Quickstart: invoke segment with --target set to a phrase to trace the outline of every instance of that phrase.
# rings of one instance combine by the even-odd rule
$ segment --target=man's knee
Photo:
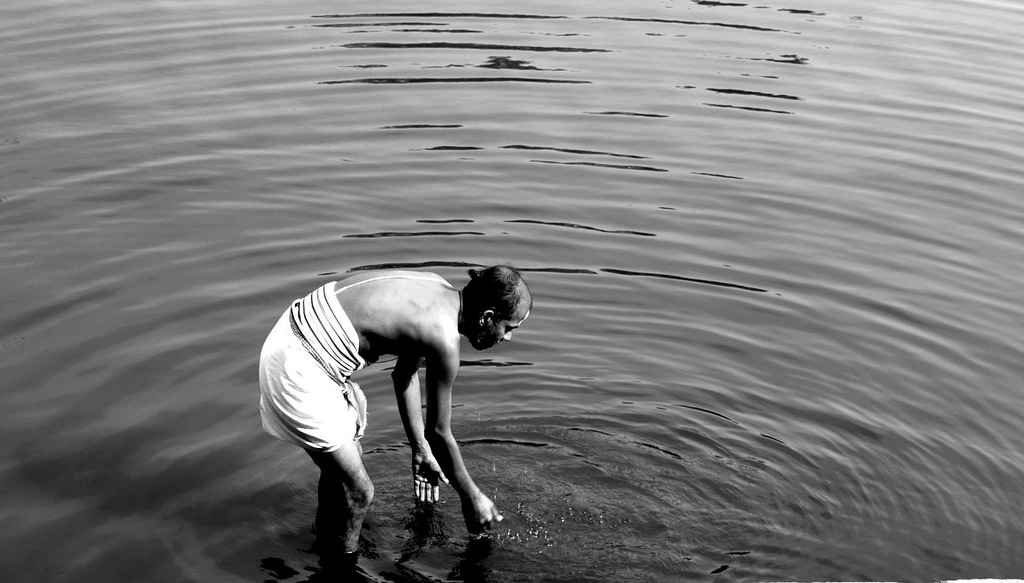
[[[348,485],[345,489],[346,497],[352,510],[365,510],[369,508],[373,500],[375,492],[374,484],[368,479],[359,479]]]
[[[330,487],[330,495],[340,497],[348,508],[355,512],[365,511],[369,507],[373,500],[375,492],[374,486],[365,473],[349,475],[336,471],[331,471],[321,478],[326,479]]]
[[[367,510],[374,498],[374,487],[361,462],[356,443],[350,447],[340,448],[332,452],[308,452],[321,471],[321,495],[327,495],[333,498],[341,498],[350,509],[357,512]]]

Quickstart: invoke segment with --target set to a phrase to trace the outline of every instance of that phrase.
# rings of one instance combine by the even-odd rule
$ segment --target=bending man
[[[304,448],[321,471],[315,525],[319,541],[339,545],[349,564],[355,563],[361,524],[373,497],[373,486],[362,463],[359,440],[366,427],[366,402],[361,390],[349,376],[386,355],[397,355],[392,377],[401,417],[412,451],[412,466],[415,497],[427,503],[438,500],[439,482],[450,483],[460,496],[466,525],[471,534],[478,534],[503,519],[493,503],[475,484],[466,468],[450,427],[452,388],[460,364],[460,336],[466,336],[473,348],[481,351],[511,339],[512,333],[526,319],[532,306],[532,294],[515,268],[497,265],[484,270],[469,270],[470,280],[460,291],[436,274],[410,271],[363,272],[340,281],[328,283],[288,307],[264,343],[260,359],[261,415],[264,429],[275,437]],[[426,420],[423,415],[418,369],[425,365]]]

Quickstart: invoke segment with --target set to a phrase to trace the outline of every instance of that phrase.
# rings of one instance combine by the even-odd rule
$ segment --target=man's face
[[[523,313],[518,313],[511,319],[496,320],[493,311],[489,310],[484,312],[478,324],[475,334],[469,336],[470,343],[477,350],[485,350],[503,342],[511,340],[513,331],[518,328],[529,315],[528,309]],[[522,312],[522,309],[516,311]]]

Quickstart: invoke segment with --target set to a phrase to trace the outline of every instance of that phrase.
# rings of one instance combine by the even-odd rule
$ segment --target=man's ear
[[[487,321],[493,321],[495,314],[494,310],[485,310],[481,315],[480,322],[481,326],[485,325]]]

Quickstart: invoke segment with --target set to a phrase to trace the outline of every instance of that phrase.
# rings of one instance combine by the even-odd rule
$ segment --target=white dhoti
[[[260,408],[263,428],[272,436],[309,450],[331,451],[362,436],[366,427],[366,399],[358,385],[347,378],[329,375],[321,359],[314,357],[310,347],[293,329],[291,310],[287,310],[282,316],[265,341],[260,358],[259,378],[261,391]]]

